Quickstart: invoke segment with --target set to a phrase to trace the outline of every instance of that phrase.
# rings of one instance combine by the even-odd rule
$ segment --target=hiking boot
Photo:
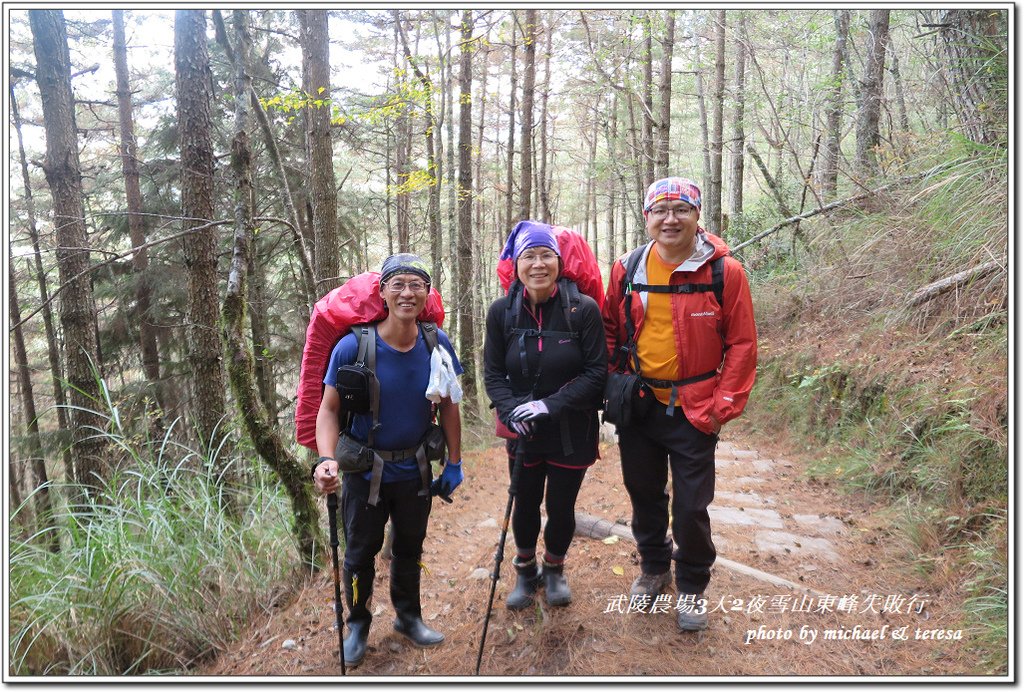
[[[420,617],[405,617],[400,613],[393,623],[394,630],[408,639],[415,646],[421,648],[427,648],[440,645],[445,639],[444,635],[426,625]]]
[[[571,593],[568,585],[563,573],[564,564],[550,565],[545,562],[543,566],[543,575],[545,586],[545,599],[549,606],[563,606],[568,605],[571,601]]]
[[[420,566],[418,560],[394,557],[392,561],[390,589],[392,602],[397,616],[393,624],[394,630],[407,638],[417,647],[426,648],[442,644],[445,638],[443,634],[427,626],[422,619],[420,603]]]
[[[513,565],[517,571],[516,584],[506,601],[506,608],[510,610],[522,610],[528,608],[534,604],[534,597],[540,582],[541,572],[534,558],[525,563],[519,563],[517,558],[513,558]]]
[[[666,570],[665,572],[657,574],[642,572],[634,581],[631,587],[630,596],[641,596],[646,595],[653,599],[665,591],[669,585],[671,580],[670,573]]]
[[[348,611],[347,622],[349,633],[343,642],[343,653],[346,665],[354,667],[359,665],[365,656],[372,617],[369,607],[373,593],[374,573],[372,569],[354,573],[344,570],[345,599]]]
[[[681,593],[677,607],[677,625],[680,631],[701,631],[708,628],[708,616],[707,601],[702,594],[691,594]]]
[[[366,620],[354,621],[350,620],[348,624],[349,631],[349,635],[344,638],[343,645],[344,658],[346,666],[355,667],[359,665],[364,659],[367,649],[368,634],[370,627],[370,621]]]

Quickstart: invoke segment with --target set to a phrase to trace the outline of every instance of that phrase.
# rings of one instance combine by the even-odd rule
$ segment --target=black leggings
[[[575,529],[574,511],[576,499],[584,478],[587,468],[572,469],[552,465],[545,461],[535,465],[523,467],[520,474],[513,508],[512,525],[516,545],[520,552],[525,553],[536,547],[541,525],[541,501],[545,500],[547,519],[544,534],[545,549],[554,556],[564,556],[569,548]],[[514,462],[514,456],[509,461],[510,475]],[[547,484],[547,492],[545,497],[545,480]]]

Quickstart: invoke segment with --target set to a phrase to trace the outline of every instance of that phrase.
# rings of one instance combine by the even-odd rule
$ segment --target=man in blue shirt
[[[338,368],[357,361],[358,339],[349,333],[335,346],[325,378],[323,397],[317,418],[316,437],[320,459],[313,473],[315,486],[320,493],[333,493],[340,488],[345,537],[344,579],[349,631],[343,645],[346,665],[358,665],[365,655],[372,614],[369,608],[373,590],[375,558],[383,546],[385,527],[390,518],[392,524],[391,599],[397,615],[393,628],[419,647],[436,646],[444,641],[444,635],[428,627],[422,620],[420,605],[420,562],[433,493],[447,497],[461,482],[461,421],[458,404],[444,397],[437,406],[448,455],[442,475],[426,488],[416,452],[429,429],[433,414],[431,402],[425,397],[430,371],[430,352],[417,319],[425,307],[431,279],[425,263],[413,254],[401,253],[384,260],[379,288],[388,316],[376,324],[375,373],[379,383],[379,427],[374,431],[372,449],[386,460],[375,481],[373,471],[344,473],[341,481],[335,455],[340,433],[341,398],[336,388]],[[366,445],[373,425],[372,414],[355,414],[345,436]],[[457,375],[463,371],[446,334],[438,329],[438,347],[448,350]]]

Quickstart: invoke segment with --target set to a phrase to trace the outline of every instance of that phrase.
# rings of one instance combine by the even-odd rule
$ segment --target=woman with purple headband
[[[510,610],[530,608],[542,580],[548,605],[565,606],[572,598],[564,572],[564,561],[575,530],[575,502],[585,474],[597,458],[598,418],[607,368],[604,331],[599,305],[562,274],[563,264],[553,226],[526,219],[513,228],[500,258],[514,260],[515,278],[506,297],[499,298],[490,307],[487,318],[484,357],[486,390],[501,422],[518,435],[507,442],[510,474],[521,444],[526,454],[517,484],[512,521],[516,552],[513,563],[517,572],[516,586],[505,602]],[[537,562],[537,543],[540,533],[542,500],[547,514],[542,565]],[[580,299],[567,308],[569,295]]]

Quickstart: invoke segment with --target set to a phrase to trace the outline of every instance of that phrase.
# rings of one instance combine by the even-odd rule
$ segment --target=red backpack
[[[603,283],[599,266],[591,248],[584,237],[576,231],[568,228],[555,226],[554,230],[562,262],[562,276],[573,281],[581,291],[595,300],[601,309],[605,298]],[[509,258],[498,261],[497,272],[502,289],[506,294],[515,276],[514,259]]]
[[[323,382],[333,349],[353,325],[382,321],[387,313],[378,289],[380,276],[379,272],[365,272],[352,278],[320,299],[313,308],[307,332],[300,369],[295,418],[296,438],[300,444],[316,452],[316,420],[323,393]],[[434,322],[440,327],[445,315],[440,293],[432,286],[423,310],[418,317],[419,321]]]

